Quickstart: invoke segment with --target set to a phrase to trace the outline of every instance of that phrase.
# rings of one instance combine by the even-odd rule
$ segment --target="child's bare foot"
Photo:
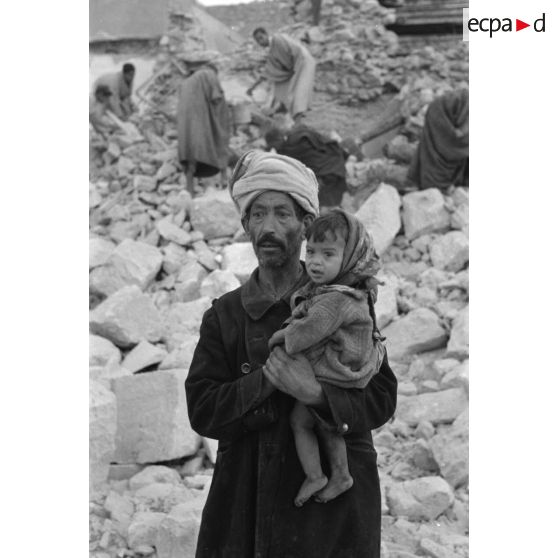
[[[314,479],[306,478],[303,483],[294,501],[296,507],[300,507],[312,496],[317,492],[324,488],[328,484],[328,480],[326,476],[322,476]]]
[[[349,475],[332,475],[326,487],[317,494],[314,499],[316,502],[325,503],[333,499],[351,488],[353,484],[353,478]]]

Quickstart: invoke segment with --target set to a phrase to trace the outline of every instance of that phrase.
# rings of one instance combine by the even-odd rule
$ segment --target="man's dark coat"
[[[385,358],[380,370],[365,389],[343,389],[327,384],[322,385],[330,411],[312,411],[315,417],[324,427],[333,428],[346,436],[350,471],[355,481],[350,490],[325,505],[310,501],[301,508],[295,507],[293,501],[304,478],[297,456],[288,418],[294,399],[278,391],[262,401],[263,374],[261,367],[268,358],[268,340],[290,314],[289,293],[277,301],[259,287],[256,270],[248,282],[240,288],[219,298],[204,315],[200,331],[200,341],[195,351],[186,384],[187,403],[192,426],[199,434],[220,440],[212,483],[203,513],[196,554],[196,558],[380,558],[381,499],[375,452],[370,431],[384,424],[395,413],[397,381]],[[327,460],[322,457],[324,472],[328,474]],[[293,289],[300,287],[307,279],[303,278]]]

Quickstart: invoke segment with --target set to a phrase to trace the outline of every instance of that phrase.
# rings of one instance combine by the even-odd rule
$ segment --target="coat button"
[[[347,424],[346,423],[342,423],[344,424],[341,427],[341,431],[345,433],[346,432],[350,429],[349,428]]]
[[[251,372],[251,365],[248,363],[243,363],[241,366],[241,371],[243,374],[247,374]]]

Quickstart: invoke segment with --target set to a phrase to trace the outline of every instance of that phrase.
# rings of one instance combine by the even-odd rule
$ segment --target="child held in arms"
[[[374,278],[380,266],[371,239],[362,223],[353,216],[339,209],[335,209],[314,221],[307,231],[306,268],[310,282],[294,293],[291,299],[292,314],[283,327],[272,336],[269,342],[270,350],[282,344],[289,355],[302,352],[310,361],[317,379],[344,388],[363,388],[379,370],[385,351],[376,323],[374,311],[378,281]],[[345,440],[340,433],[327,430],[319,425],[307,407],[297,401],[290,417],[297,453],[306,477],[295,499],[295,506],[302,506],[312,495],[317,502],[327,502],[351,488],[353,480],[349,471]],[[320,463],[318,433],[329,463],[329,479],[324,473]]]

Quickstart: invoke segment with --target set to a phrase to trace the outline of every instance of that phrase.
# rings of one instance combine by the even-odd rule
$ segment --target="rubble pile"
[[[258,264],[228,193],[205,181],[202,194],[192,198],[185,188],[185,178],[178,161],[175,123],[160,111],[150,110],[107,139],[92,133],[90,179],[90,557],[193,558],[200,516],[211,479],[217,442],[200,437],[189,426],[183,383],[196,346],[201,318],[213,299],[241,285]],[[468,189],[460,188],[403,193],[404,177],[429,98],[467,79],[466,45],[441,53],[427,47],[406,53],[382,26],[390,14],[374,0],[324,1],[321,27],[297,23],[290,28],[311,38],[310,46],[318,60],[318,89],[328,82],[339,88],[321,93],[353,103],[365,89],[370,99],[386,90],[398,91],[405,120],[403,132],[387,144],[385,158],[359,161],[352,157],[347,161],[348,181],[353,193],[343,205],[363,220],[383,261],[376,313],[399,384],[398,407],[394,419],[373,433],[382,484],[383,558],[466,558],[468,551]],[[175,22],[176,37],[171,32],[162,46],[160,79],[151,91],[153,103],[170,103],[179,71],[170,59],[206,57],[194,32],[190,51],[182,50],[183,38],[192,23],[180,16]],[[248,76],[264,57],[250,43],[222,63],[230,74]],[[241,152],[252,139],[240,130],[230,143]],[[359,77],[345,97],[337,79],[354,75]],[[363,75],[377,76],[377,86],[364,85]],[[340,60],[341,44],[353,58]]]

